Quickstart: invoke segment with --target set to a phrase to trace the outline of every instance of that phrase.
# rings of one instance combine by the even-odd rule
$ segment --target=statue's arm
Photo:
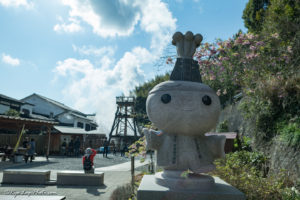
[[[162,143],[163,135],[160,131],[156,131],[152,129],[149,129],[145,128],[144,127],[143,132],[146,138],[146,149],[149,150],[158,150],[161,144]]]
[[[220,158],[224,158],[225,156],[224,148],[225,144],[226,138],[225,136],[208,136],[209,138],[209,142],[212,148],[211,148],[213,155],[215,159]]]

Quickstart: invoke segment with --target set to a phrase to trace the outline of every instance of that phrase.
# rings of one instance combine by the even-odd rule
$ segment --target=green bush
[[[300,145],[300,118],[298,118],[295,122],[291,122],[287,123],[284,121],[278,124],[278,131],[280,135],[280,138],[289,145],[295,147],[299,147]]]
[[[296,192],[292,192],[290,188],[292,184],[289,180],[287,174],[283,171],[277,174],[266,174],[266,169],[268,161],[268,158],[257,152],[240,151],[232,153],[226,155],[226,159],[218,160],[215,162],[216,166],[216,170],[211,174],[218,176],[235,187],[244,192],[248,200],[288,200],[293,198],[296,199],[300,197]]]
[[[145,174],[136,174],[134,178],[135,182],[134,185],[129,184],[129,183],[119,187],[115,189],[110,197],[110,200],[137,200],[137,190],[144,175]]]
[[[133,194],[132,195],[133,188],[131,184],[127,184],[123,186],[120,186],[114,190],[111,196],[110,195],[110,200],[127,200],[131,198]]]
[[[242,136],[240,140],[239,138],[234,139],[234,151],[239,151],[243,150],[248,151],[252,151],[251,144],[251,138],[244,136],[243,137]]]
[[[20,114],[17,110],[13,109],[9,109],[8,111],[4,113],[4,115],[16,117],[19,117],[20,115]]]
[[[217,128],[217,132],[228,132],[229,131],[228,124],[228,120],[225,120],[219,124]]]
[[[285,200],[300,200],[300,194],[298,190],[294,187],[290,188],[285,188],[287,189],[283,190],[282,195],[282,199]]]

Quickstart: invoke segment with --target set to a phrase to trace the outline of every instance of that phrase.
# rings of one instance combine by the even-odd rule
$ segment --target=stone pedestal
[[[203,190],[208,190],[214,186],[215,185],[215,181],[213,177],[208,175],[200,174],[189,174],[185,177],[182,176],[183,171],[179,171],[165,170],[166,171],[156,173],[154,176],[155,176],[155,182],[159,185],[167,187],[172,190],[186,190],[184,191],[191,190],[200,190],[205,191]]]
[[[237,189],[222,180],[217,177],[213,177],[215,184],[211,187],[204,189],[200,188],[191,190],[192,189],[179,189],[178,187],[175,189],[167,187],[157,184],[157,177],[154,175],[144,175],[138,190],[137,194],[138,200],[193,200],[246,200],[245,195]]]
[[[46,184],[50,179],[50,170],[36,169],[7,169],[3,171],[3,177],[2,184]]]
[[[104,173],[102,172],[88,173],[84,173],[84,171],[73,171],[69,170],[71,171],[61,171],[57,172],[57,185],[64,185],[83,186],[100,186],[104,184]]]

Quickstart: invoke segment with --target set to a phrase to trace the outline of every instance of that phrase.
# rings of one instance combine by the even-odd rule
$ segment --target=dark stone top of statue
[[[187,81],[198,82],[202,83],[201,75],[200,74],[198,62],[192,59],[184,58],[177,58],[175,65],[170,77],[170,80],[176,80]]]
[[[176,46],[177,52],[177,59],[173,70],[170,77],[170,80],[178,80],[183,81],[202,82],[198,63],[197,61],[193,60],[193,56],[197,47],[199,46],[202,40],[202,35],[199,34],[193,35],[193,33],[189,31],[184,35],[180,32],[176,32],[173,36],[172,44]]]

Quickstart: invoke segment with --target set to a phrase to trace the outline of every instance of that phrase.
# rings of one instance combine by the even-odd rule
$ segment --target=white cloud
[[[80,27],[80,22],[77,20],[73,18],[69,18],[69,22],[71,23],[68,24],[64,23],[62,19],[60,18],[59,18],[61,22],[61,24],[56,24],[53,28],[54,31],[59,32],[70,32],[68,33],[78,32],[83,30],[81,26]]]
[[[135,47],[130,51],[125,52],[119,61],[114,59],[114,55],[116,48],[108,46],[99,48],[94,46],[83,46],[79,47],[73,44],[73,50],[81,55],[94,56],[101,62],[96,64],[87,59],[81,59],[69,58],[58,62],[55,69],[56,77],[63,76],[70,81],[63,91],[66,98],[74,102],[75,108],[91,112],[97,111],[98,119],[109,129],[114,118],[114,114],[116,110],[115,97],[122,94],[128,95],[131,90],[137,85],[144,82],[146,75],[143,70],[143,65],[153,63],[161,54],[163,50],[171,40],[176,27],[176,19],[174,19],[166,4],[158,0],[146,0],[142,1],[136,0],[131,1],[125,0],[63,0],[64,4],[70,7],[69,17],[79,19],[81,24],[86,23],[92,27],[94,33],[102,37],[126,36],[129,35],[136,29],[150,35],[151,43],[148,48],[142,47]]]
[[[88,110],[91,112],[97,111],[98,120],[105,124],[107,128],[110,127],[114,116],[115,108],[115,99],[116,95],[120,95],[122,93],[128,95],[130,90],[134,89],[135,86],[145,80],[145,75],[141,69],[141,65],[148,63],[152,60],[152,56],[147,49],[140,47],[136,47],[130,52],[126,52],[122,58],[113,66],[109,68],[105,66],[105,64],[98,67],[96,66],[86,59],[81,60],[70,58],[57,62],[57,65],[54,71],[57,75],[67,77],[69,78],[70,82],[65,88],[63,92],[65,97],[68,98],[74,102],[74,107],[80,110]],[[92,107],[95,110],[91,110]]]
[[[10,65],[15,66],[16,66],[20,65],[20,60],[16,58],[12,58],[10,55],[6,54],[3,53],[2,56],[2,62],[3,62]]]
[[[98,48],[94,46],[88,45],[90,46],[85,46],[85,45],[81,47],[75,46],[77,45],[72,45],[74,51],[77,52],[82,55],[95,56],[104,56],[102,55],[112,56],[115,52],[116,47],[109,46],[105,46],[100,48]]]
[[[70,17],[77,17],[88,24],[93,27],[93,32],[103,37],[114,36],[125,36],[129,35],[133,32],[134,28],[138,21],[139,17],[138,7],[135,6],[135,4],[129,4],[128,1],[122,0],[107,1],[105,0],[62,0],[63,4],[69,6],[71,9],[69,13]]]
[[[109,0],[111,1],[103,0],[62,0],[63,4],[69,6],[70,8],[69,16],[78,18],[90,25],[93,29],[93,32],[102,37],[127,36],[131,34],[134,30],[136,25],[141,21],[141,28],[149,33],[153,33],[156,31],[165,32],[165,29],[175,29],[175,25],[176,19],[173,18],[165,3],[164,3],[159,0],[147,0],[143,1],[135,0],[131,1],[125,0]],[[159,30],[159,28],[163,28],[163,30]]]
[[[176,27],[176,21],[177,20],[172,17],[172,13],[168,10],[167,5],[159,0],[148,0],[143,2],[139,1],[138,1],[140,5],[142,11],[141,26],[142,30],[143,30],[153,35],[152,36],[151,48],[160,53],[162,52],[162,51],[171,40],[171,39]]]
[[[27,9],[32,9],[33,7],[33,2],[30,2],[26,0],[0,0],[0,4],[5,7],[20,7],[22,6],[26,8]]]
[[[78,32],[82,30],[82,28],[80,27],[81,26],[75,23],[70,23],[72,24],[56,24],[53,29],[57,32],[70,32],[70,33],[74,32]]]

